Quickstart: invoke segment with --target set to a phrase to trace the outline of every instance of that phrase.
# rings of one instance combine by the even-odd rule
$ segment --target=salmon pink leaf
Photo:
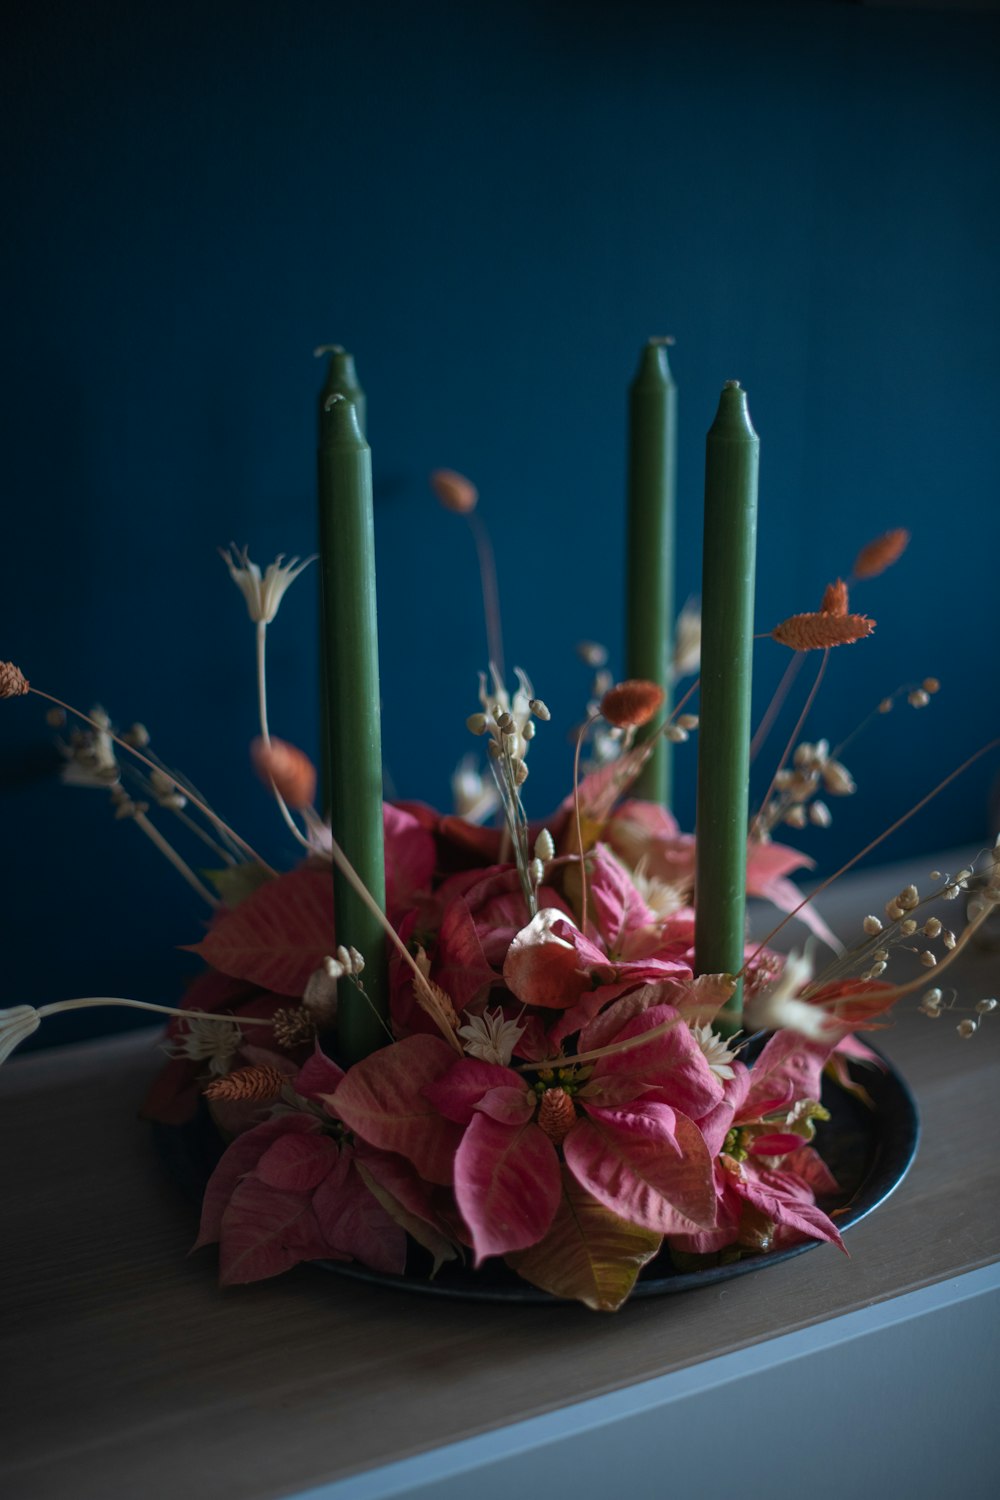
[[[531,1119],[534,1113],[536,1101],[534,1096],[524,1084],[495,1087],[486,1092],[476,1106],[476,1109],[501,1123],[509,1125],[520,1125]]]
[[[428,1182],[447,1184],[451,1182],[455,1153],[462,1135],[459,1126],[444,1118],[423,1092],[427,1085],[435,1083],[450,1067],[456,1055],[442,1038],[420,1034],[411,1036],[369,1055],[350,1069],[331,1097],[323,1100],[345,1124],[373,1146],[402,1155],[411,1162]]]
[[[328,871],[305,865],[266,883],[234,909],[224,909],[216,917],[203,941],[190,947],[216,969],[283,995],[302,996],[308,979],[331,951],[334,942],[332,884]]]
[[[777,1171],[765,1171],[756,1168],[741,1185],[741,1192],[745,1199],[777,1224],[811,1238],[826,1240],[845,1250],[839,1231],[826,1214],[814,1203],[810,1190],[790,1175]]]
[[[345,1076],[344,1071],[325,1054],[317,1041],[312,1055],[302,1066],[294,1081],[295,1091],[302,1097],[318,1101],[325,1095],[332,1094]]]
[[[470,1122],[477,1105],[487,1091],[494,1088],[515,1086],[520,1083],[519,1075],[509,1068],[471,1058],[464,1058],[454,1062],[440,1078],[424,1087],[423,1094],[445,1118],[464,1126]]]
[[[560,1169],[556,1151],[548,1137],[533,1122],[511,1128],[483,1114],[477,1112],[466,1131],[455,1160],[455,1197],[472,1238],[477,1266],[487,1256],[527,1248],[547,1233],[560,1202]]]
[[[375,1176],[376,1169],[370,1158],[355,1158],[355,1168],[361,1179],[382,1207],[396,1223],[433,1257],[431,1280],[445,1262],[456,1259],[458,1252],[442,1226],[440,1228],[431,1210],[422,1205],[419,1214],[406,1206],[406,1202],[394,1193],[384,1180],[385,1174]],[[400,1163],[411,1172],[410,1164]],[[398,1177],[393,1184],[399,1186]]]
[[[506,1255],[507,1264],[530,1283],[558,1297],[574,1299],[597,1311],[616,1311],[632,1290],[641,1268],[658,1253],[662,1237],[657,1233],[625,1221],[588,1193],[564,1167],[562,1196],[550,1230],[536,1246]]]
[[[655,915],[645,904],[625,869],[606,846],[598,844],[587,862],[589,875],[588,889],[593,909],[594,922],[609,956],[626,960],[645,957],[656,951],[659,944],[659,922]]]
[[[715,1223],[715,1195],[712,1163],[703,1138],[694,1123],[666,1105],[653,1103],[633,1111],[588,1109],[589,1118],[578,1121],[562,1145],[566,1161],[576,1180],[608,1208],[632,1223],[660,1233],[681,1232],[693,1224],[707,1229]]]
[[[603,1057],[595,1064],[592,1078],[582,1092],[588,1104],[618,1106],[639,1098],[668,1104],[696,1120],[720,1103],[724,1095],[722,1082],[710,1068],[690,1029],[671,1006],[662,1005],[649,1008],[625,1023],[614,1038],[615,1043],[632,1042],[633,1046]],[[648,1033],[648,1040],[640,1040]]]

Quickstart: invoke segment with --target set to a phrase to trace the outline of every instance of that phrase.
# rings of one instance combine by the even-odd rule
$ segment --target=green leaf
[[[210,882],[227,906],[235,907],[261,887],[265,883],[273,878],[270,872],[262,866],[254,864],[241,864],[214,870],[203,870],[203,874]]]
[[[577,1300],[597,1311],[616,1311],[627,1298],[642,1267],[656,1255],[662,1243],[661,1234],[629,1223],[603,1206],[583,1188],[563,1166],[563,1196],[551,1228],[542,1241],[524,1251],[509,1253],[505,1258],[508,1265],[530,1283],[558,1297]]]

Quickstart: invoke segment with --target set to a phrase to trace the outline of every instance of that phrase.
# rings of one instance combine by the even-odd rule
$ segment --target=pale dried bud
[[[865,933],[869,935],[875,935],[883,930],[883,925],[880,919],[874,915],[869,915],[865,917],[862,925]]]
[[[676,721],[679,727],[689,731],[694,730],[698,728],[699,720],[698,716],[693,714],[681,714]]]
[[[932,916],[925,924],[923,928],[924,935],[931,939],[935,939],[941,934],[942,928],[942,922],[937,918]]]
[[[943,997],[943,991],[938,987],[933,987],[925,992],[922,998],[924,1002],[933,1005],[940,1005]]]
[[[974,1035],[978,1028],[978,1022],[970,1018],[966,1018],[959,1022],[956,1028],[959,1036],[964,1039],[968,1039]]]
[[[784,816],[783,821],[788,825],[794,828],[800,829],[806,827],[807,817],[806,809],[803,805],[799,804],[790,808]]]
[[[551,718],[551,713],[544,701],[536,698],[531,698],[528,705],[532,714],[542,721],[547,723]]]
[[[873,954],[873,960],[877,962],[884,962],[888,960],[889,956],[889,950],[885,948],[878,948]]]
[[[47,709],[45,716],[45,720],[48,726],[55,729],[61,728],[65,726],[67,719],[65,711],[57,707]]]
[[[536,858],[530,861],[529,872],[532,885],[536,888],[541,884],[544,878],[545,867],[542,860]]]
[[[878,713],[885,714],[891,711],[893,707],[893,700],[890,698],[885,698],[878,704]]]
[[[909,884],[896,898],[897,904],[905,910],[913,910],[919,903],[919,893],[915,885]]]
[[[341,967],[342,973],[349,976],[353,971],[353,963],[351,954],[347,947],[343,945],[338,945],[336,952],[336,958]]]
[[[362,955],[355,947],[351,946],[348,950],[354,975],[359,976],[363,973],[365,966],[365,961]]]
[[[534,848],[534,854],[536,858],[544,862],[548,862],[555,857],[555,845],[551,834],[547,828],[543,828],[536,838]]]
[[[918,924],[916,920],[911,917],[902,922],[900,930],[904,936],[910,936],[917,931]]]
[[[930,700],[929,695],[923,688],[911,691],[907,696],[907,700],[910,705],[915,708],[921,708],[927,706]]]
[[[996,1008],[998,1003],[995,998],[984,998],[976,1003],[976,1011],[980,1014],[986,1014],[991,1012]]]
[[[126,742],[135,748],[142,749],[149,745],[151,737],[147,728],[143,723],[134,723],[123,737]]]
[[[937,957],[929,950],[925,950],[919,954],[919,960],[922,965],[929,968],[935,967],[937,963]]]
[[[689,736],[688,731],[683,728],[678,724],[673,724],[666,727],[664,731],[664,736],[670,743],[683,743],[689,740]]]
[[[608,659],[608,650],[602,644],[590,641],[582,641],[577,644],[576,649],[577,654],[584,663],[592,668],[597,669],[605,666]]]
[[[948,929],[943,929],[941,935],[941,939],[945,948],[950,951],[956,947],[957,941],[955,933]]]
[[[473,734],[477,736],[481,736],[486,732],[487,724],[487,720],[485,714],[479,712],[469,715],[465,722],[468,730]]]
[[[922,687],[925,692],[932,695],[939,691],[941,685],[939,680],[933,677],[928,677],[923,680]]]
[[[885,961],[880,961],[872,965],[868,978],[875,978],[879,977],[885,972],[887,965]]]
[[[523,760],[518,760],[514,762],[514,777],[515,785],[519,787],[527,780],[529,773],[527,765]]]
[[[960,894],[960,888],[958,884],[949,884],[941,893],[942,899],[947,900],[954,900],[958,898]]]
[[[900,921],[904,915],[903,911],[894,898],[886,904],[886,914],[892,922]]]
[[[826,791],[832,795],[841,796],[851,795],[857,791],[856,784],[848,770],[839,762],[834,760],[826,763],[822,769],[822,777]]]
[[[516,734],[516,724],[511,714],[506,711],[501,711],[496,720],[498,728],[503,735]]]
[[[525,741],[530,741],[535,737],[536,727],[533,720],[529,719],[525,722],[522,731],[522,735]]]
[[[814,825],[825,828],[830,826],[832,822],[832,816],[828,807],[821,801],[817,800],[812,803],[809,809],[809,819]]]

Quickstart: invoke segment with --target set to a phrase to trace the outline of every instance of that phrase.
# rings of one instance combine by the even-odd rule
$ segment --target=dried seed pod
[[[633,679],[615,684],[601,698],[600,711],[608,722],[617,727],[640,727],[652,719],[664,702],[665,696],[664,690],[657,684],[644,679]]]
[[[834,583],[827,585],[821,605],[821,612],[842,616],[848,614],[848,591],[846,583],[838,578]]]
[[[555,1145],[559,1146],[576,1123],[576,1111],[571,1097],[563,1088],[549,1088],[542,1096],[538,1111],[537,1122],[541,1129]]]
[[[211,1100],[234,1102],[262,1102],[276,1098],[280,1093],[288,1080],[285,1074],[278,1069],[268,1065],[260,1065],[240,1069],[209,1084],[204,1091],[205,1097]]]
[[[430,477],[430,486],[444,508],[459,514],[467,514],[475,509],[478,501],[478,489],[466,476],[449,469],[441,469],[433,472]]]
[[[902,527],[889,531],[865,545],[859,553],[855,561],[853,571],[857,579],[871,578],[880,574],[897,561],[909,543],[911,533]]]
[[[868,636],[873,632],[876,622],[866,616],[854,614],[837,615],[821,612],[797,614],[782,622],[771,631],[772,638],[794,650],[800,651],[831,648],[843,644],[850,644]]]
[[[30,684],[23,673],[13,662],[5,661],[0,661],[0,698],[4,698],[28,694]]]

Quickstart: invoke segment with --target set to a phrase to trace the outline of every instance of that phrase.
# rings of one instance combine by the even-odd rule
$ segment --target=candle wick
[[[315,358],[321,357],[325,354],[329,353],[334,354],[343,354],[346,352],[343,346],[336,344],[325,344],[316,347],[313,352]]]
[[[740,382],[737,380],[727,380],[724,385],[724,389],[741,389]]]
[[[647,342],[649,347],[662,346],[673,346],[676,342],[675,336],[670,335],[658,336],[650,337]]]
[[[333,393],[324,401],[324,410],[330,411],[336,403],[345,401],[346,397],[341,393]]]

